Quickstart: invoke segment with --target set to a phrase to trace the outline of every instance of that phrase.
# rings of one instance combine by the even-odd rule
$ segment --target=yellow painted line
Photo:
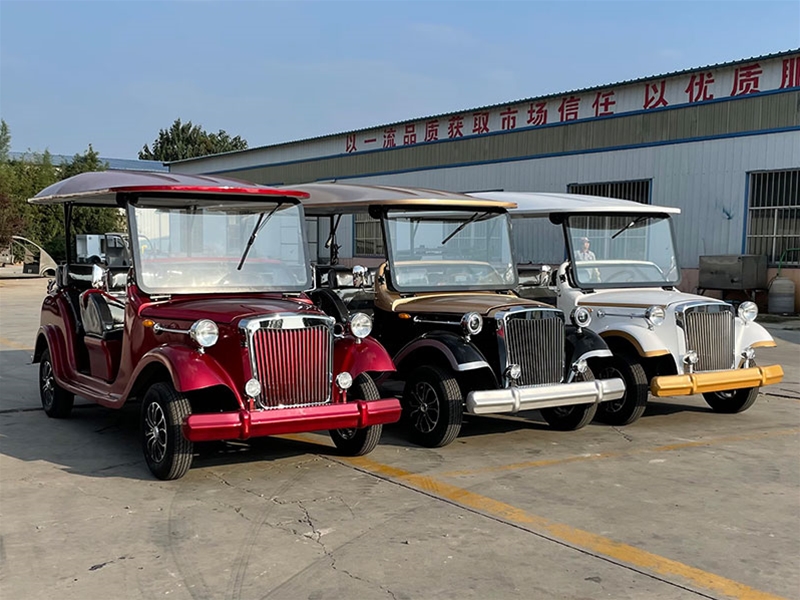
[[[19,350],[33,351],[33,348],[6,338],[0,336],[0,345]]]
[[[644,569],[665,577],[678,577],[695,587],[721,594],[739,600],[785,600],[778,596],[752,588],[746,585],[611,539],[538,516],[513,506],[440,481],[429,476],[417,474],[377,462],[365,457],[344,458],[342,461],[366,472],[403,483],[420,490],[488,515],[531,528],[536,533],[545,534],[548,538],[637,568]]]
[[[654,447],[625,451],[578,455],[562,458],[546,459],[521,462],[475,469],[452,471],[437,474],[441,477],[456,477],[487,473],[545,467],[578,462],[627,457],[650,453],[667,452],[690,448],[711,446],[722,443],[743,441],[787,435],[800,434],[800,428],[794,428],[731,436],[725,436],[696,441],[684,442]]]

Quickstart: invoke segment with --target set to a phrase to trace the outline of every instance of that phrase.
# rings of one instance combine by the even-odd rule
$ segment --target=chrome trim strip
[[[484,361],[471,361],[473,362],[462,363],[457,365],[456,370],[460,372],[465,371],[478,369],[490,366],[488,362]]]

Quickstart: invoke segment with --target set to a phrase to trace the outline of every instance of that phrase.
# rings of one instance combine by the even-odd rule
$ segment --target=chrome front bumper
[[[467,413],[479,415],[484,414],[509,413],[545,408],[598,403],[622,398],[625,392],[624,381],[619,378],[598,380],[540,386],[522,387],[514,387],[492,390],[474,391],[469,393],[466,399]]]

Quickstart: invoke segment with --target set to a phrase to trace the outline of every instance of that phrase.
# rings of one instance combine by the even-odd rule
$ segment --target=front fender
[[[402,348],[395,357],[395,363],[399,369],[417,352],[423,349],[432,350],[441,354],[448,362],[451,368],[457,372],[461,372],[490,367],[489,363],[476,346],[469,342],[465,341],[463,337],[450,332],[440,331],[434,331],[412,341]]]
[[[34,351],[31,358],[33,364],[39,363],[46,348],[50,350],[51,363],[54,371],[54,376],[57,382],[61,385],[70,378],[66,370],[70,362],[70,358],[67,353],[67,347],[61,331],[56,325],[45,325],[40,327],[37,333]]]
[[[579,333],[577,326],[572,325],[567,325],[565,329],[565,334],[566,340],[573,350],[571,357],[567,357],[570,364],[573,364],[582,359],[587,360],[591,358],[602,358],[611,357],[612,353],[609,349],[607,344],[600,335],[586,328],[582,328]]]
[[[180,392],[189,392],[221,385],[225,386],[231,390],[241,407],[245,406],[238,388],[226,370],[213,358],[209,355],[184,346],[176,346],[164,345],[151,350],[142,357],[132,375],[124,396],[128,397],[130,393],[137,385],[142,374],[155,364],[160,364],[168,371],[175,389]]]
[[[776,344],[773,338],[769,333],[762,325],[753,322],[745,324],[737,316],[736,321],[736,343],[737,355],[748,347],[758,348],[771,347],[775,347]]]
[[[599,332],[600,337],[607,342],[615,337],[624,340],[634,347],[639,356],[648,358],[662,356],[671,354],[664,342],[655,332],[643,327],[631,324],[616,324],[613,329],[607,329]]]
[[[334,348],[334,375],[346,371],[350,373],[354,379],[363,372],[371,371],[382,372],[391,372],[396,370],[389,354],[381,344],[371,337],[367,337],[358,342],[355,337],[347,336],[336,341]]]

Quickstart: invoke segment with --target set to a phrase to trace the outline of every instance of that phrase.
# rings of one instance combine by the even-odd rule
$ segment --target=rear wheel
[[[541,409],[542,416],[552,428],[561,431],[569,431],[581,429],[589,423],[595,416],[597,409],[597,404],[583,404],[577,405],[547,408]],[[576,381],[590,381],[594,380],[593,372],[588,368],[585,373],[577,375]]]
[[[172,384],[167,382],[152,384],[145,395],[141,410],[141,441],[146,462],[152,473],[158,478],[164,480],[173,480],[182,477],[190,468],[193,456],[193,443],[184,437],[182,430],[182,424],[192,411],[187,398],[175,390]]]
[[[410,375],[405,384],[402,401],[404,423],[408,426],[411,441],[425,447],[442,447],[454,441],[460,431],[463,417],[463,398],[457,381],[450,371],[434,366],[417,367]]]
[[[715,412],[731,414],[743,412],[752,406],[757,399],[760,388],[754,387],[735,390],[716,392],[709,392],[703,394],[704,399]]]
[[[625,354],[618,354],[611,358],[603,360],[597,369],[597,374],[600,379],[621,378],[625,384],[625,392],[622,398],[602,403],[597,407],[596,420],[611,425],[621,426],[630,424],[638,420],[645,411],[649,393],[647,377],[645,371],[637,359]]]
[[[42,354],[39,367],[39,380],[40,396],[43,408],[48,417],[55,418],[65,418],[69,416],[73,407],[75,395],[59,386],[55,379],[51,356],[48,348]]]
[[[359,429],[336,429],[329,432],[332,439],[337,448],[344,454],[350,456],[359,456],[367,454],[375,448],[382,434],[382,425],[374,425]],[[349,398],[353,400],[363,400],[368,401],[380,399],[380,395],[377,387],[372,378],[366,373],[362,373],[357,376],[348,392]]]

